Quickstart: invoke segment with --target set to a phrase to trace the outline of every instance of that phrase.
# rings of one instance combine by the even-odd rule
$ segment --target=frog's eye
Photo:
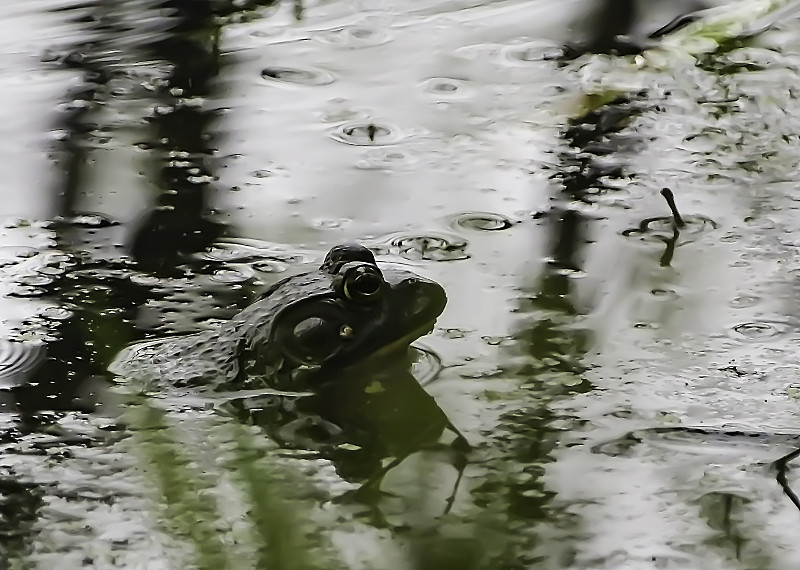
[[[365,303],[370,303],[378,300],[383,290],[384,282],[383,277],[380,271],[377,267],[366,264],[361,264],[347,270],[342,278],[341,289],[343,296],[349,301]]]

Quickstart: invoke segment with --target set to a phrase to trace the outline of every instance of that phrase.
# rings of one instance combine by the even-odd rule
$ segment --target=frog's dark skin
[[[245,422],[256,424],[283,446],[317,451],[334,461],[342,478],[362,482],[357,492],[359,499],[378,507],[382,477],[411,454],[435,447],[446,450],[449,462],[461,472],[466,463],[467,441],[409,371],[414,354],[408,344],[429,330],[446,305],[446,295],[439,285],[404,269],[379,269],[371,252],[358,244],[333,247],[319,269],[293,276],[274,285],[259,300],[214,331],[135,345],[120,354],[110,368],[119,375],[166,387],[186,385],[231,390],[220,407]],[[236,388],[256,388],[260,386],[293,390],[284,394],[269,390],[255,395],[250,391],[239,396]],[[303,371],[310,382],[299,382],[297,371]],[[452,434],[449,444],[439,441],[446,432]],[[448,510],[458,487],[442,508]]]
[[[442,286],[406,270],[378,267],[370,250],[357,244],[345,244],[332,248],[319,269],[292,276],[276,284],[258,300],[217,329],[189,336],[175,337],[137,345],[124,350],[109,367],[118,376],[173,386],[239,387],[245,384],[252,388],[254,381],[287,388],[286,379],[297,377],[292,372],[298,369],[322,373],[352,365],[382,350],[405,348],[415,339],[429,331],[445,307],[446,297]]]

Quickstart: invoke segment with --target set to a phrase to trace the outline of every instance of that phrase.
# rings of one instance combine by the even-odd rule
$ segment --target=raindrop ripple
[[[510,228],[515,224],[512,220],[502,215],[489,212],[462,212],[451,217],[451,226],[481,231],[502,231]]]
[[[266,68],[261,71],[261,77],[269,81],[309,86],[322,86],[331,84],[336,81],[336,77],[331,73],[325,70],[308,68],[304,69],[300,68],[282,67],[275,66]]]
[[[735,339],[746,342],[760,342],[774,339],[785,336],[791,332],[792,327],[787,323],[776,321],[764,321],[754,321],[737,324],[730,329],[730,336]]]
[[[45,344],[35,343],[27,343],[4,340],[0,340],[0,385],[11,386],[16,385],[25,380],[28,373],[32,371],[43,358],[46,352]]]
[[[467,251],[468,241],[456,235],[443,232],[434,232],[422,233],[404,232],[393,237],[390,242],[391,246],[396,249],[400,256],[413,260],[452,261],[467,259],[471,256]]]
[[[379,146],[395,144],[403,140],[404,136],[398,128],[385,124],[373,122],[356,122],[352,123],[346,123],[331,133],[330,137],[339,142],[350,145],[359,146]]]

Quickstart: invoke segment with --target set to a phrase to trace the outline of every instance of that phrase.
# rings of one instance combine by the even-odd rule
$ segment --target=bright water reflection
[[[292,495],[319,537],[318,554],[352,568],[416,566],[532,568],[797,568],[797,514],[768,465],[797,446],[798,343],[796,189],[798,181],[797,2],[787,2],[779,17],[748,21],[757,38],[728,40],[717,52],[709,39],[681,44],[674,34],[637,59],[585,54],[574,61],[559,60],[561,53],[630,48],[593,29],[589,1],[433,1],[406,6],[388,2],[180,2],[176,0],[78,3],[37,0],[0,6],[4,71],[0,72],[4,225],[0,235],[0,402],[1,554],[38,567],[191,567],[192,542],[175,538],[181,525],[163,514],[153,475],[142,470],[142,449],[128,428],[149,425],[109,382],[106,366],[129,341],[214,328],[280,278],[316,266],[332,244],[355,240],[369,246],[382,262],[411,269],[444,285],[449,302],[432,335],[422,339],[371,418],[351,395],[324,415],[311,392],[244,391],[209,394],[188,389],[153,394],[175,431],[177,474],[185,452],[199,476],[184,488],[217,501],[219,519],[197,533],[229,547],[228,565],[262,563],[246,523],[247,497],[237,480],[236,439],[224,424],[232,417],[254,425],[259,454],[297,471]],[[640,39],[693,5],[642,1],[638,18],[614,24]],[[671,187],[687,224],[678,228],[659,192]],[[473,450],[454,444],[462,433]],[[375,387],[365,380],[359,397]]]

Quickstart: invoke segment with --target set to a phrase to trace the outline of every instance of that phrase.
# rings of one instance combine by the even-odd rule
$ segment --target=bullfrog
[[[222,391],[217,410],[242,422],[260,426],[269,437],[283,447],[315,451],[332,460],[342,478],[361,484],[353,494],[360,502],[378,502],[384,476],[411,455],[424,450],[440,450],[459,475],[444,510],[452,505],[470,446],[437,403],[410,372],[415,358],[409,344],[430,330],[447,303],[443,287],[408,270],[378,266],[371,251],[358,244],[342,244],[331,249],[318,269],[294,275],[277,283],[246,308],[215,330],[132,345],[119,354],[109,369],[127,382],[136,379],[168,390],[170,386],[193,386]]]
[[[256,381],[274,386],[292,384],[303,373],[342,369],[377,354],[407,349],[411,342],[430,331],[446,305],[446,294],[440,285],[405,269],[378,266],[371,251],[360,244],[341,244],[331,249],[318,269],[294,275],[275,284],[253,303],[218,328],[200,333],[135,344],[123,350],[109,367],[110,371],[124,378],[175,386],[244,387]],[[302,377],[326,376],[306,374]]]

